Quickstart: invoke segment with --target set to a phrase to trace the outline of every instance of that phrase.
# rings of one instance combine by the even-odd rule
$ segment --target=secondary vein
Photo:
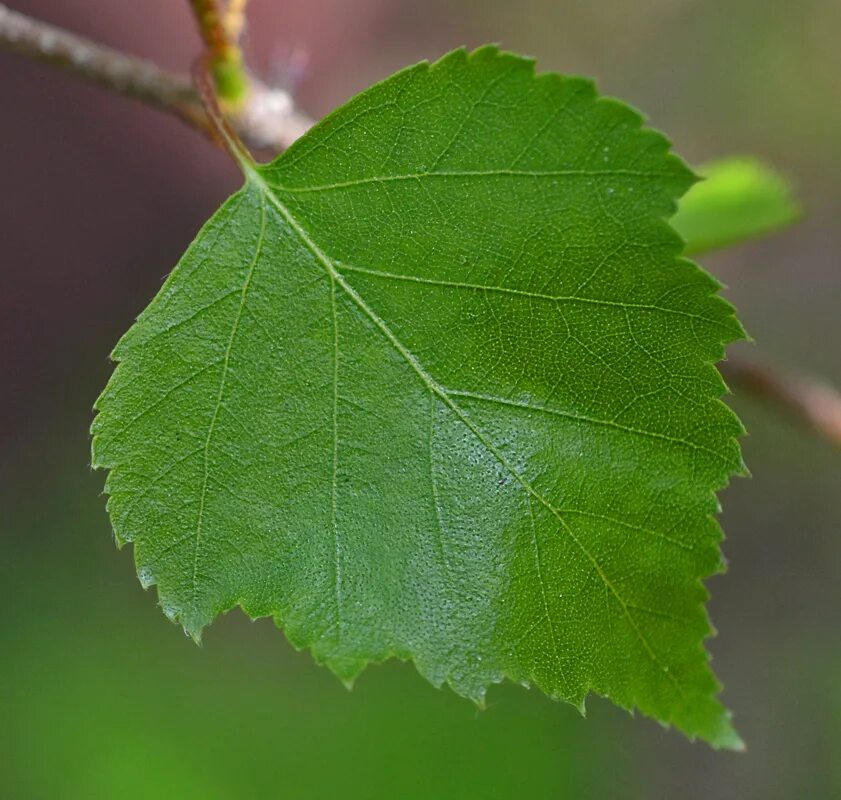
[[[266,206],[264,198],[261,204],[261,224],[254,255],[244,278],[239,305],[232,326],[224,357],[217,397],[203,449],[203,480],[196,526],[191,585],[194,605],[196,599],[199,556],[204,524],[204,512],[210,474],[210,447],[222,406],[232,351],[255,269],[260,257],[265,238],[266,224]]]

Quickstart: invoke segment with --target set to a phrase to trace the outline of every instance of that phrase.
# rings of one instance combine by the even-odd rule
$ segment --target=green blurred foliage
[[[728,158],[698,168],[697,173],[704,179],[693,186],[680,202],[678,212],[672,219],[672,224],[686,241],[686,255],[694,255],[724,247],[774,232],[796,221],[800,214],[789,186],[783,178],[754,158]]]

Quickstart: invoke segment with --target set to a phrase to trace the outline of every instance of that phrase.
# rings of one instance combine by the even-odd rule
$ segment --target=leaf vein
[[[232,351],[254,273],[261,254],[266,232],[266,204],[261,202],[261,224],[253,258],[246,273],[241,290],[240,301],[234,320],[226,349],[217,397],[203,448],[203,480],[200,492],[199,506],[196,525],[191,584],[191,591],[194,604],[198,589],[198,569],[200,548],[203,531],[205,505],[208,491],[210,472],[210,446],[223,402]]]
[[[437,287],[492,292],[561,304],[566,303],[576,303],[621,309],[626,311],[630,309],[656,312],[684,317],[723,327],[725,327],[721,322],[707,317],[680,309],[670,308],[653,304],[630,303],[570,295],[553,295],[501,286],[478,284],[466,282],[430,279],[412,275],[404,275],[359,267],[342,263],[335,265],[339,271],[353,272],[389,280],[415,283]]]
[[[328,184],[292,187],[261,181],[268,188],[290,194],[300,194],[340,190],[364,185],[435,178],[449,179],[502,177],[511,178],[581,178],[604,177],[626,177],[650,179],[673,177],[668,173],[662,173],[620,169],[593,170],[571,169],[544,171],[508,169],[486,170],[432,171],[380,176],[372,176]]]

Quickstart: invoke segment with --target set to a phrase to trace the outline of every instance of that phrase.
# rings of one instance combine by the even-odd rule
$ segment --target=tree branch
[[[171,74],[146,60],[133,57],[14,11],[0,3],[0,46],[19,53],[31,59],[52,65],[84,81],[108,90],[137,100],[173,115],[212,138],[214,129],[188,76]],[[289,93],[268,87],[252,78],[252,87],[244,108],[232,118],[233,127],[250,148],[261,150],[283,151],[314,123],[297,109]]]
[[[0,3],[0,44],[23,55],[70,72],[83,80],[179,115],[192,122],[194,93],[188,78],[170,74],[148,61],[131,57],[110,48],[96,44],[71,33],[13,11]]]
[[[808,426],[817,434],[837,447],[841,447],[841,393],[835,388],[816,379],[779,374],[762,364],[737,358],[731,358],[721,364],[722,372],[730,387],[737,393],[742,390],[756,397],[767,404],[783,411],[795,420]]]

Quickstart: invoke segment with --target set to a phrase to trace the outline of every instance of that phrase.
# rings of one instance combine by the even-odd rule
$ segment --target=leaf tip
[[[734,727],[732,723],[732,715],[730,711],[725,711],[721,726],[717,734],[709,739],[709,743],[712,748],[716,750],[727,750],[741,753],[746,752],[747,747],[744,741]]]

